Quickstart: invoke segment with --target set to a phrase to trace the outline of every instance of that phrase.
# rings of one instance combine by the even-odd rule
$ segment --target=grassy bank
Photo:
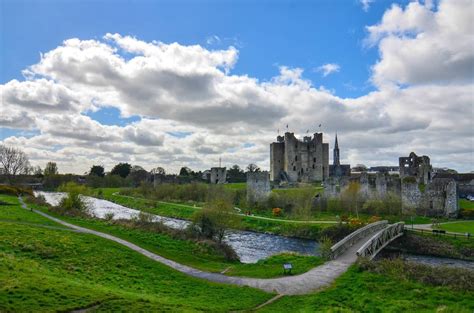
[[[183,219],[191,219],[194,213],[201,209],[196,206],[179,203],[173,203],[149,200],[143,198],[126,196],[118,194],[119,189],[95,189],[91,195],[100,197],[118,204],[131,208],[158,215]],[[318,239],[320,234],[323,229],[331,226],[331,224],[325,224],[292,222],[275,220],[266,220],[245,216],[244,215],[238,229],[252,231],[272,233],[273,234],[311,239]]]
[[[257,290],[210,283],[186,276],[108,240],[88,235],[5,222],[1,222],[0,261],[0,312],[35,312],[64,311],[93,306],[95,310],[108,312],[127,311],[213,311],[218,312],[252,308],[272,296]]]
[[[424,234],[416,232],[406,232],[405,235],[397,239],[388,245],[389,249],[405,253],[427,255],[432,256],[454,258],[474,260],[474,239],[460,238],[456,238],[448,236],[428,234],[429,233]]]
[[[474,235],[474,221],[461,221],[457,222],[449,223],[445,224],[441,224],[438,228],[448,231],[453,232],[468,233],[472,233],[470,234]]]
[[[288,312],[290,307],[291,312],[438,312],[469,313],[474,310],[474,290],[457,290],[451,287],[435,286],[424,283],[418,282],[416,278],[401,276],[395,267],[391,267],[394,273],[377,273],[362,269],[355,264],[347,272],[337,279],[333,286],[315,294],[298,296],[286,296],[262,308],[259,312]]]
[[[215,243],[208,241],[196,241],[176,238],[168,234],[135,227],[131,224],[78,217],[62,216],[49,211],[47,207],[29,203],[28,205],[34,208],[42,211],[76,225],[110,234],[126,240],[164,257],[189,266],[206,271],[213,272],[221,272],[226,270],[225,274],[233,276],[262,277],[264,278],[285,276],[282,269],[282,264],[286,262],[291,262],[294,267],[293,274],[303,273],[314,267],[323,263],[321,257],[305,256],[291,254],[277,255],[264,260],[256,264],[243,264],[237,261],[231,261],[226,259],[224,254],[219,250],[215,248]]]

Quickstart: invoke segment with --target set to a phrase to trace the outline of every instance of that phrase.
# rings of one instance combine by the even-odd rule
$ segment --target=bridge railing
[[[397,238],[403,235],[404,229],[404,222],[400,222],[398,223],[392,224],[378,232],[372,237],[356,252],[359,257],[366,257],[372,260],[384,247]]]
[[[341,255],[355,243],[360,240],[360,239],[378,231],[386,227],[389,221],[383,220],[385,221],[380,221],[369,224],[353,232],[335,244],[331,248],[331,258],[334,259]]]

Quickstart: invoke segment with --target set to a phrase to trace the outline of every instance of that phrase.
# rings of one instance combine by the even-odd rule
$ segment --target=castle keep
[[[324,181],[329,175],[329,147],[328,143],[323,143],[323,133],[315,133],[313,137],[309,136],[305,136],[302,141],[296,138],[294,133],[287,132],[282,136],[278,136],[277,141],[270,144],[270,180],[278,182],[307,182]]]

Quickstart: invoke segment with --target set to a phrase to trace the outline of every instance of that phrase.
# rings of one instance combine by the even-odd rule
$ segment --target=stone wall
[[[222,184],[226,183],[226,168],[224,167],[213,167],[212,169],[211,167],[210,179],[210,183],[213,184]]]
[[[247,200],[249,203],[253,203],[266,200],[269,196],[271,192],[270,175],[268,171],[261,172],[247,172]]]
[[[406,180],[401,182],[401,188],[402,210],[403,213],[411,214],[411,210],[418,208],[421,200],[421,192],[418,185],[417,181],[410,181]]]

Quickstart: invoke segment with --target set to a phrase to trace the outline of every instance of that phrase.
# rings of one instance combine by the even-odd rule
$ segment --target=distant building
[[[323,142],[323,133],[315,133],[313,137],[309,136],[305,136],[302,141],[297,139],[293,133],[286,132],[284,136],[278,136],[277,141],[270,144],[270,177],[271,181],[280,182],[312,182],[325,180],[329,175],[329,145]]]
[[[402,180],[406,177],[415,177],[418,184],[419,183],[428,184],[432,179],[432,167],[430,163],[430,158],[427,156],[423,156],[419,157],[412,151],[408,157],[399,157],[399,167],[400,177]]]
[[[226,178],[227,174],[226,167],[213,167],[212,169],[211,167],[210,179],[210,183],[213,184],[222,184],[226,183]]]
[[[347,176],[347,177],[351,175],[351,169],[349,164],[345,164],[341,165],[340,162],[340,153],[338,143],[337,133],[336,135],[335,140],[335,146],[333,150],[333,165],[329,165],[329,176],[332,177],[342,177]]]

